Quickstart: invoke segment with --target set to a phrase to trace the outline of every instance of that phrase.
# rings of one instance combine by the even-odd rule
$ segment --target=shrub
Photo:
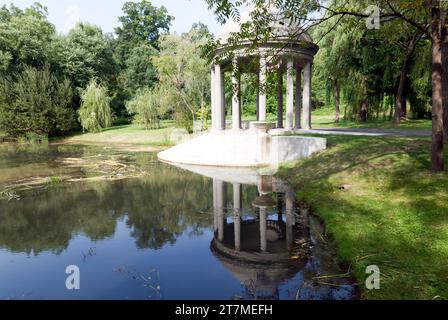
[[[81,107],[79,111],[79,120],[84,131],[94,132],[98,132],[102,129],[110,127],[112,124],[112,114],[110,104],[111,99],[108,95],[107,89],[103,86],[97,83],[97,82],[94,78],[81,94]]]
[[[205,104],[196,112],[196,116],[200,119],[201,125],[201,129],[203,130],[207,130],[209,127],[208,119],[210,118],[211,112],[211,106],[207,104]]]

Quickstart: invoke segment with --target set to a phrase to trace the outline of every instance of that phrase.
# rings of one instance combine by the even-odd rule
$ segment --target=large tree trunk
[[[402,96],[401,109],[401,119],[406,120],[407,116],[407,87],[409,83],[409,78],[407,74],[406,75],[405,81],[404,85],[404,88]]]
[[[335,107],[335,122],[338,123],[340,122],[340,91],[337,80],[334,80],[333,87],[334,91]]]
[[[431,169],[435,172],[443,171],[444,169],[443,149],[444,145],[443,118],[443,95],[442,80],[443,76],[442,61],[441,23],[441,17],[440,0],[428,0],[432,23],[431,37],[432,39],[432,150]]]
[[[368,114],[368,102],[367,98],[366,98],[361,101],[361,107],[359,115],[361,123],[362,122],[367,122]]]
[[[408,71],[411,59],[421,35],[415,34],[409,42],[406,52],[405,58],[402,66],[397,94],[396,99],[396,107],[394,119],[394,124],[399,124],[402,119],[406,118],[407,114],[407,105],[406,100],[407,102],[405,91],[406,93],[406,89],[408,78]]]
[[[398,89],[397,92],[396,101],[396,105],[394,117],[394,124],[400,124],[401,121],[405,119],[406,115],[406,109],[407,107],[406,100],[407,102],[405,90],[407,83],[407,66],[403,65],[403,69],[401,71]]]
[[[443,9],[442,14],[442,62],[443,76],[442,83],[443,97],[444,131],[445,137],[448,137],[448,26],[447,11]]]

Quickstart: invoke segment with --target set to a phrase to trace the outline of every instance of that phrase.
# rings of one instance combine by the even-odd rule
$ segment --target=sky
[[[118,26],[118,18],[122,13],[123,4],[130,0],[0,0],[0,6],[12,4],[21,8],[28,7],[37,1],[47,7],[49,12],[48,18],[56,27],[59,33],[66,33],[79,21],[92,23],[101,27],[104,32],[113,32],[115,27]],[[220,34],[221,27],[212,12],[208,10],[205,0],[150,0],[152,4],[158,7],[164,5],[167,9],[169,14],[176,18],[172,24],[171,31],[179,33],[187,32],[194,23],[199,21],[205,23],[213,34]]]

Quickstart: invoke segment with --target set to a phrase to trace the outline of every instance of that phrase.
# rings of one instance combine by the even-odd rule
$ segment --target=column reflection
[[[225,199],[226,182],[214,179],[213,186],[215,222],[216,220],[215,237],[210,245],[213,253],[219,260],[233,275],[237,279],[244,284],[246,293],[251,297],[257,299],[267,298],[272,299],[278,298],[278,288],[281,283],[291,278],[302,269],[307,259],[295,259],[292,251],[295,242],[309,239],[308,229],[300,226],[293,193],[286,188],[281,189],[273,183],[273,177],[260,177],[257,190],[258,194],[252,201],[245,199],[245,205],[243,209],[242,184],[232,183],[233,197],[233,222],[226,224]]]

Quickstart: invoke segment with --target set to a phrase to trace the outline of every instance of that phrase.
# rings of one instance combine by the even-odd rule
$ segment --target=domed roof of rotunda
[[[303,41],[313,43],[311,36],[306,32],[302,30],[301,26],[284,15],[279,9],[272,5],[268,10],[272,18],[270,24],[271,30],[271,38],[274,40],[284,40]],[[221,33],[218,37],[222,44],[226,44],[233,33],[237,33],[241,31],[241,24],[249,22],[252,20],[251,16],[251,12],[253,12],[253,7],[250,7],[241,13],[240,22],[229,20],[224,26]]]

